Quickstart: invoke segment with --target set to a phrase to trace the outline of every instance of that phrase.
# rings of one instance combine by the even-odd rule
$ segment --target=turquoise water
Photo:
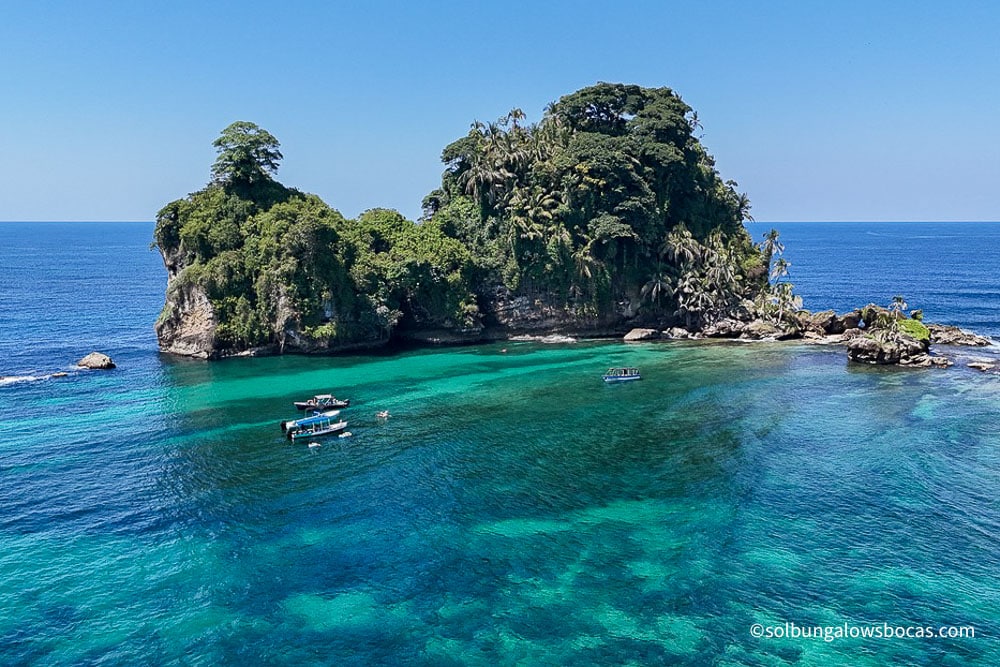
[[[164,279],[157,255],[147,252],[150,226],[0,225],[0,374],[42,377],[96,348],[111,353],[120,370],[5,383],[0,393],[0,664],[79,664],[381,664],[1000,665],[1000,500],[1000,379],[963,368],[907,371],[848,367],[841,350],[800,344],[514,343],[354,357],[244,359],[211,364],[160,357],[149,327],[161,302]],[[972,625],[975,639],[755,639],[750,626],[796,624]],[[295,414],[289,401],[325,390],[351,397],[350,438],[326,440],[318,450],[286,443],[277,423]],[[642,367],[643,381],[607,388],[598,378],[611,365]],[[944,321],[988,320],[1000,303],[981,296],[982,310],[941,308]],[[986,264],[979,277],[985,286],[1000,264]],[[809,263],[802,259],[800,284],[811,285]]]

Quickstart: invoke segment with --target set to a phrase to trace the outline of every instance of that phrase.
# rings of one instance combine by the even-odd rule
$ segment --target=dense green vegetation
[[[902,295],[896,295],[886,308],[871,303],[860,310],[867,330],[872,331],[875,338],[891,339],[901,334],[921,342],[930,344],[930,329],[922,322],[923,316],[922,310],[913,310],[907,318],[908,305]]]
[[[289,331],[301,333],[307,345],[323,346],[383,339],[407,316],[414,325],[427,324],[460,328],[475,323],[475,298],[468,289],[474,264],[468,250],[433,224],[416,225],[393,211],[373,209],[350,221],[315,196],[284,187],[272,178],[281,157],[276,139],[251,123],[238,122],[226,129],[216,144],[220,155],[212,169],[213,181],[202,190],[167,205],[158,214],[154,241],[167,257],[174,258],[180,271],[171,288],[175,293],[193,284],[204,289],[218,317],[217,339],[223,348],[243,348],[271,344],[284,345]]]
[[[780,280],[788,265],[780,258],[771,273],[772,258],[782,251],[775,232],[755,247],[741,223],[749,217],[749,202],[732,181],[723,181],[695,134],[699,127],[696,114],[671,90],[602,83],[566,96],[549,106],[540,122],[530,125],[518,109],[492,124],[475,123],[468,134],[444,148],[442,185],[425,199],[422,221],[413,222],[388,209],[372,209],[351,221],[316,197],[285,187],[273,179],[282,157],[277,139],[254,124],[241,121],[226,128],[214,145],[219,151],[208,186],[163,208],[158,215],[155,241],[177,274],[170,290],[199,286],[210,299],[218,321],[217,344],[230,349],[289,342],[322,347],[388,339],[395,332],[429,327],[471,333],[490,323],[490,305],[500,295],[526,296],[572,322],[609,325],[627,319],[663,322],[672,318],[694,327],[747,308],[781,319],[794,302],[789,284]],[[779,282],[770,288],[769,273]]]
[[[613,303],[644,301],[648,311],[702,314],[724,309],[756,287],[766,272],[741,223],[749,217],[749,203],[732,182],[722,182],[713,161],[696,138],[697,116],[672,90],[601,83],[564,97],[550,106],[539,124],[524,124],[524,114],[517,108],[493,124],[475,123],[468,135],[446,147],[442,157],[447,166],[440,188],[424,199],[425,216],[468,244],[494,283],[545,297],[569,308],[608,312]],[[677,300],[668,296],[680,289]]]

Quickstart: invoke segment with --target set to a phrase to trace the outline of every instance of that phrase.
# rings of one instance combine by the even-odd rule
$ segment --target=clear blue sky
[[[424,195],[439,183],[441,148],[467,132],[473,119],[492,120],[516,105],[536,120],[547,102],[599,80],[673,87],[700,114],[706,143],[724,178],[734,178],[750,196],[757,220],[999,220],[1000,211],[1000,2],[512,2],[481,4],[472,2],[95,2],[6,2],[0,21],[0,220],[151,220],[160,206],[206,183],[216,135],[232,120],[253,120],[279,137],[285,157],[278,179],[318,195],[350,217],[373,206],[394,207],[413,218]]]

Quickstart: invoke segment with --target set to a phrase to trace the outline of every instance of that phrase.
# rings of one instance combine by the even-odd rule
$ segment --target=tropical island
[[[750,201],[733,180],[724,181],[697,136],[698,116],[672,89],[603,83],[566,95],[547,107],[540,122],[528,124],[519,108],[493,123],[474,123],[467,135],[444,147],[442,185],[424,198],[422,219],[412,222],[393,210],[373,208],[350,220],[317,197],[283,185],[274,178],[282,158],[277,138],[251,122],[235,121],[213,142],[218,152],[207,187],[164,206],[158,214],[154,240],[168,271],[167,301],[155,326],[161,351],[210,359],[241,354],[326,353],[381,346],[396,341],[460,343],[550,333],[642,339],[659,337],[788,338],[836,336],[856,361],[918,365],[945,364],[927,354],[932,333],[917,313],[907,318],[901,296],[888,309],[872,305],[844,315],[805,312],[788,279],[788,267],[776,230],[755,244],[742,223],[750,218]]]

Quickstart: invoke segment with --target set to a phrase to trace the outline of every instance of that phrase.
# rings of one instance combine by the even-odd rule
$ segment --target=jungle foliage
[[[604,313],[621,302],[642,303],[648,312],[709,317],[761,289],[768,275],[761,252],[752,244],[742,224],[749,217],[749,202],[732,181],[722,181],[711,158],[694,134],[700,127],[696,114],[671,89],[604,83],[575,92],[549,106],[539,124],[528,124],[518,108],[492,124],[475,123],[468,134],[445,148],[441,157],[447,166],[441,186],[424,200],[424,217],[468,245],[491,281],[522,292],[545,296],[568,308],[588,306]]]
[[[214,144],[219,153],[207,187],[164,207],[158,214],[154,243],[181,268],[176,283],[202,286],[215,308],[220,344],[235,348],[284,343],[288,330],[325,345],[389,338],[397,328],[438,327],[462,332],[481,329],[490,298],[500,290],[530,296],[564,310],[568,319],[584,313],[607,319],[640,313],[648,318],[680,318],[693,327],[724,315],[771,292],[768,277],[777,237],[756,247],[742,225],[749,217],[749,202],[732,181],[723,181],[695,134],[700,127],[696,114],[671,89],[601,83],[566,96],[548,107],[539,123],[529,123],[517,108],[495,123],[474,123],[468,134],[447,146],[441,155],[446,167],[440,187],[424,199],[424,216],[416,223],[391,210],[373,209],[349,220],[315,196],[282,186],[274,178],[282,158],[277,139],[252,123],[241,121],[228,126]]]

